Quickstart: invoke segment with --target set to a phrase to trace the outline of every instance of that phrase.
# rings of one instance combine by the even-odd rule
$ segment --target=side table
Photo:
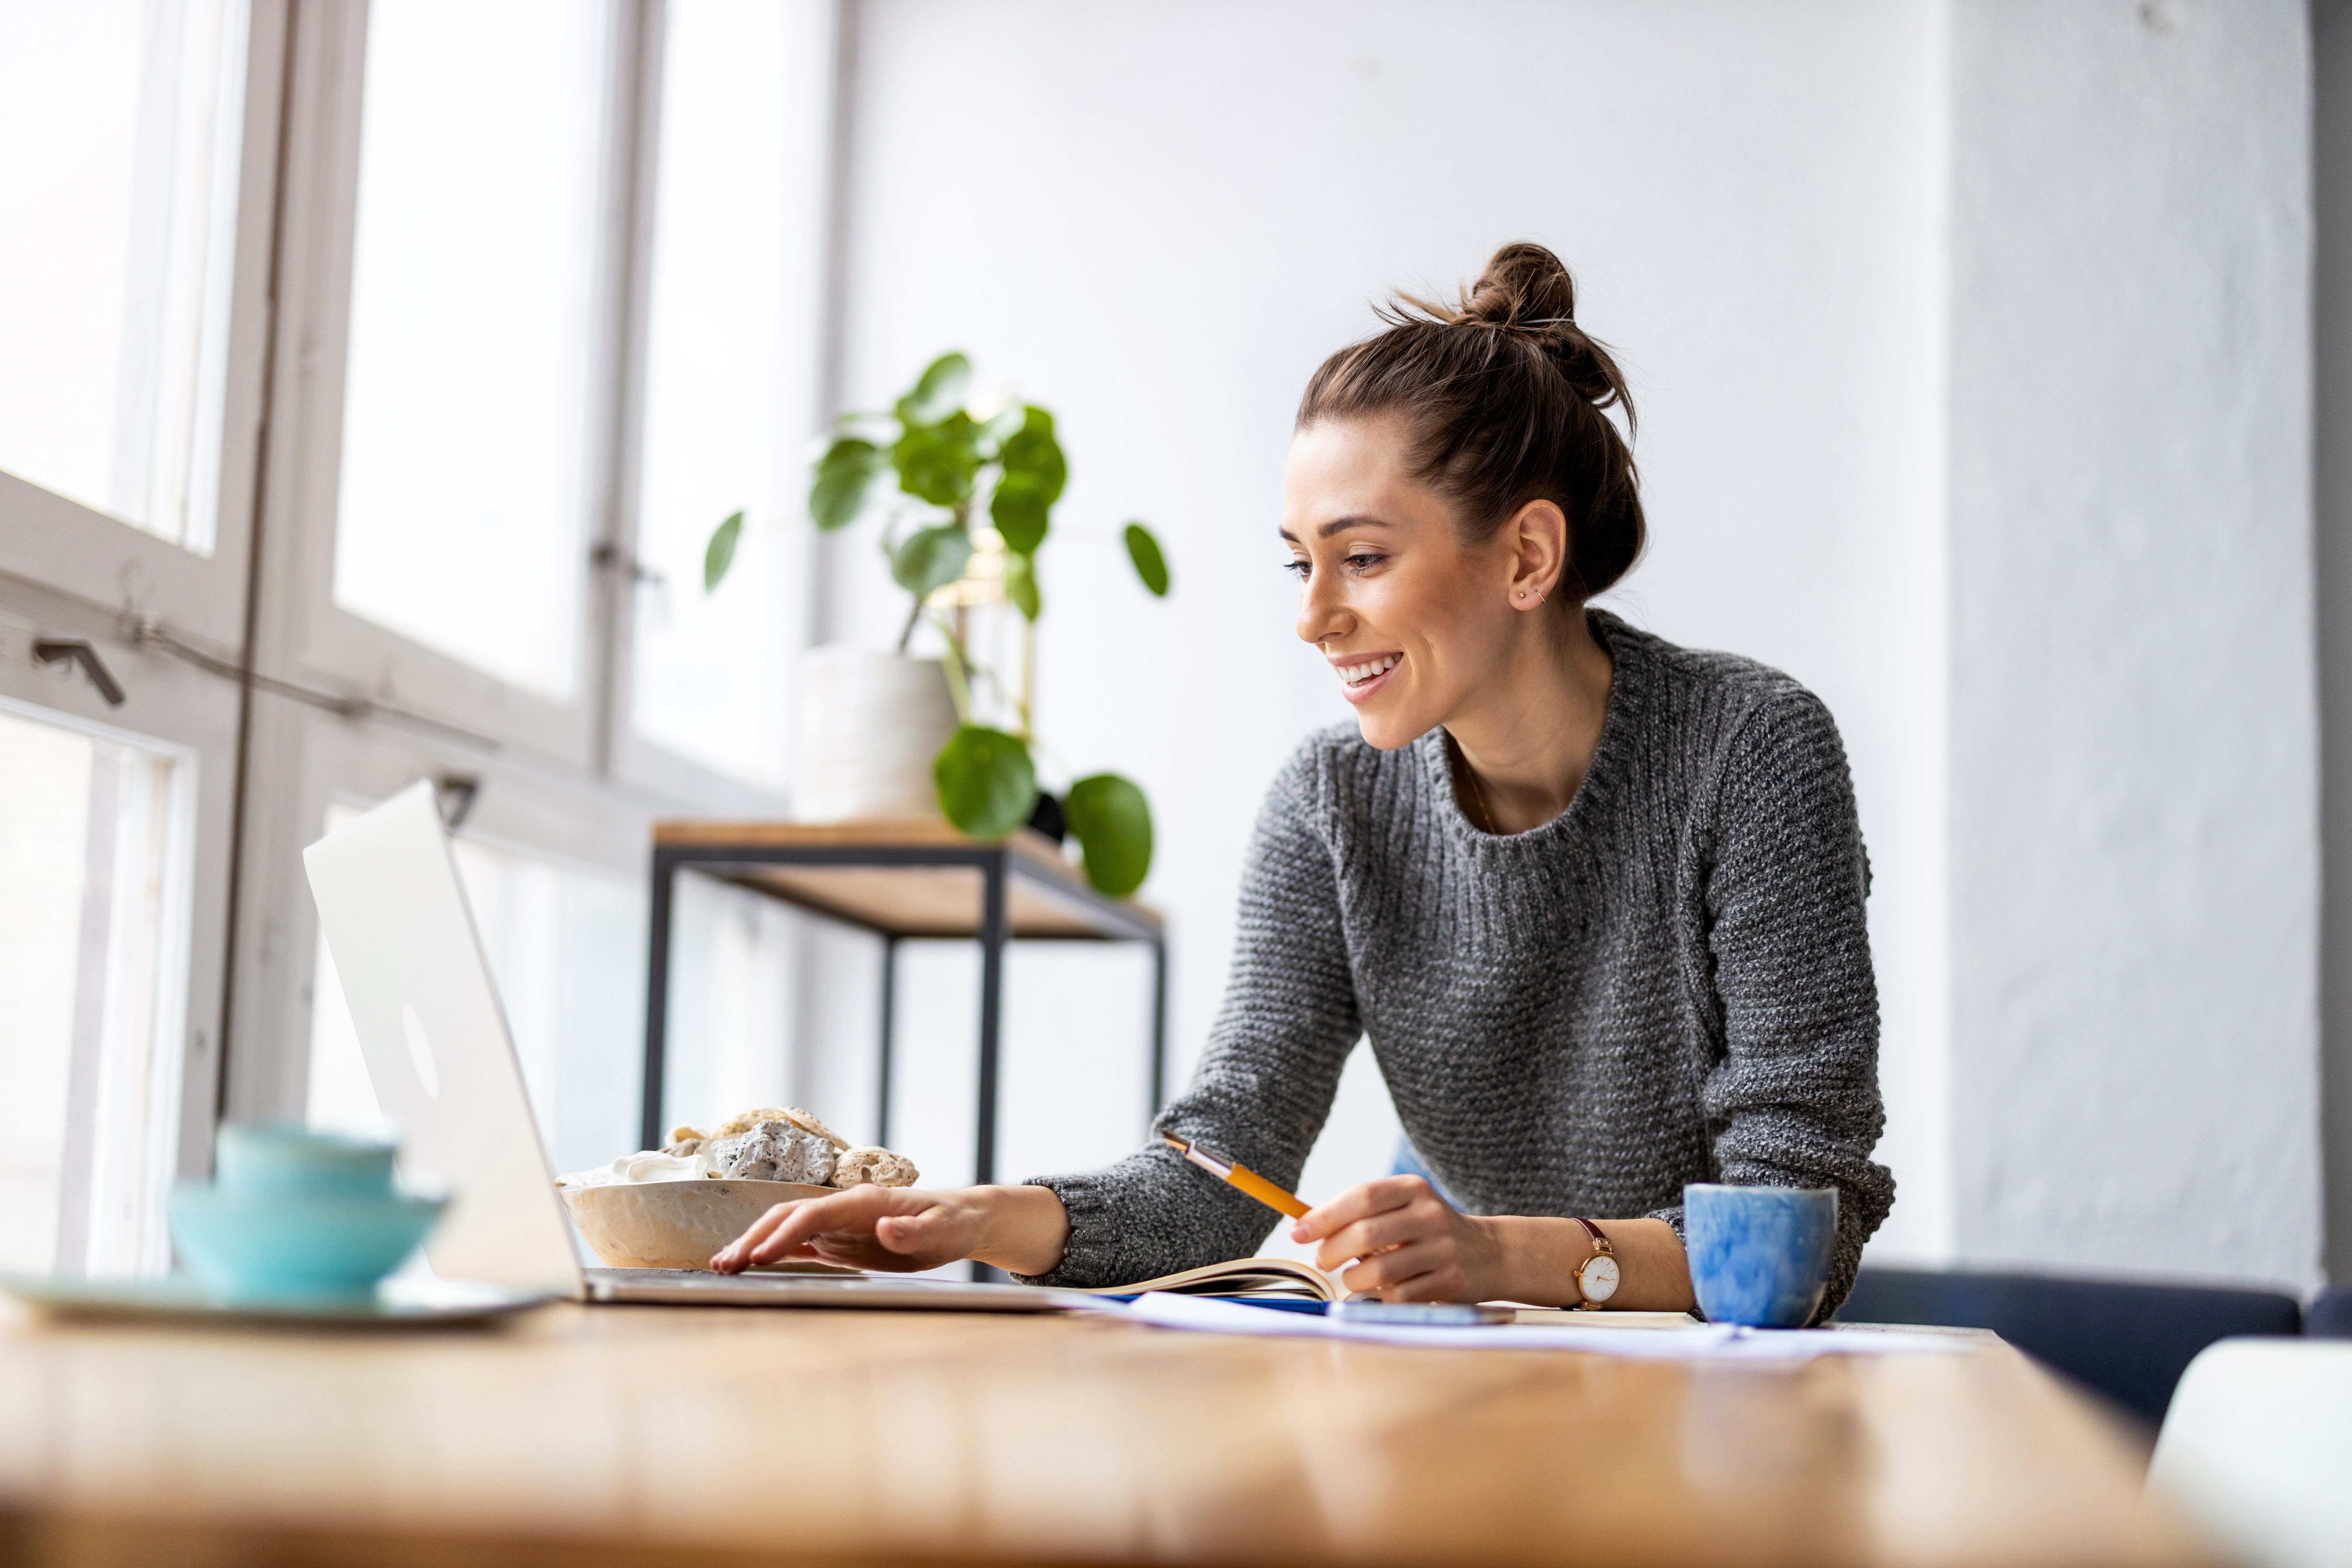
[[[1024,827],[999,844],[975,843],[942,820],[886,819],[821,825],[773,822],[663,821],[655,826],[642,1109],[643,1148],[661,1146],[667,1048],[672,911],[676,878],[686,867],[875,933],[883,941],[877,1142],[888,1139],[898,942],[904,938],[974,938],[982,957],[975,1185],[994,1181],[1004,947],[1010,940],[1126,941],[1149,944],[1154,963],[1149,1114],[1157,1115],[1164,1095],[1167,967],[1164,920],[1153,910],[1097,892],[1046,837]]]

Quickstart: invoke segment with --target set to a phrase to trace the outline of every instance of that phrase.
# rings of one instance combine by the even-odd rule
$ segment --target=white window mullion
[[[652,254],[652,215],[659,142],[665,0],[634,0],[615,13],[617,67],[607,131],[609,258],[604,372],[603,462],[599,464],[584,671],[594,706],[593,766],[602,776],[616,773],[618,746],[628,724],[628,672],[635,637],[634,607],[642,582],[651,578],[637,558],[636,489],[642,454],[647,279]]]
[[[636,557],[659,581],[638,584],[625,679],[627,722],[616,726],[616,769],[621,776],[708,812],[776,814],[787,776],[795,656],[807,640],[813,532],[803,512],[811,447],[827,413],[818,405],[839,6],[827,0],[666,0],[656,90],[660,123],[643,187],[648,250],[642,285],[641,416],[626,507]],[[703,547],[721,519],[740,509],[748,515],[733,573],[715,596],[703,593]]]

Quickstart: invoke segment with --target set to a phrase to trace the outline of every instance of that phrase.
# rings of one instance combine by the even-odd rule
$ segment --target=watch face
[[[1620,1282],[1620,1268],[1614,1257],[1601,1255],[1589,1259],[1579,1271],[1578,1277],[1581,1292],[1586,1300],[1596,1302],[1605,1301],[1615,1293]]]

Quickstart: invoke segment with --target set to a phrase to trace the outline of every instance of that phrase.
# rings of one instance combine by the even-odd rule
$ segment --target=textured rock
[[[832,1182],[837,1163],[835,1145],[781,1118],[760,1121],[747,1130],[712,1139],[705,1150],[722,1177],[824,1185]]]
[[[920,1175],[915,1165],[904,1156],[873,1145],[851,1148],[838,1156],[832,1184],[845,1188],[866,1183],[887,1187],[905,1187],[913,1185]]]
[[[778,1121],[787,1122],[827,1142],[836,1150],[845,1150],[850,1147],[849,1142],[835,1132],[809,1112],[800,1108],[784,1107],[758,1109],[740,1113],[722,1123],[712,1136],[723,1139],[748,1131],[764,1121]]]
[[[825,1141],[837,1151],[846,1151],[852,1147],[848,1141],[833,1131],[808,1111],[796,1108],[785,1108],[783,1114],[785,1119],[808,1132]]]
[[[761,1108],[740,1113],[720,1123],[709,1136],[715,1141],[736,1137],[750,1131],[762,1121],[792,1120],[783,1108]]]

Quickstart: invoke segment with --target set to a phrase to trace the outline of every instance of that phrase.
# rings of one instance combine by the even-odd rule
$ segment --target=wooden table
[[[268,1563],[628,1565],[791,1563],[1561,1564],[2189,1564],[2210,1559],[2143,1495],[2135,1456],[2104,1419],[1998,1341],[1949,1356],[1830,1357],[1799,1367],[1638,1362],[1558,1352],[1476,1352],[1182,1334],[1101,1320],[564,1305],[501,1331],[371,1336],[49,1327],[0,1318],[0,1562],[32,1568]]]
[[[1147,1116],[1156,1114],[1164,1098],[1167,964],[1164,922],[1157,912],[1130,900],[1111,899],[1095,890],[1050,840],[1025,826],[996,844],[972,841],[943,820],[909,818],[816,825],[774,822],[663,821],[655,827],[641,1126],[645,1148],[659,1147],[667,1136],[662,1100],[666,1069],[672,903],[677,873],[689,868],[874,932],[883,939],[877,1142],[888,1143],[897,942],[908,937],[966,937],[979,942],[982,960],[974,1185],[993,1183],[1004,946],[1011,940],[1132,941],[1150,946],[1154,966]]]

